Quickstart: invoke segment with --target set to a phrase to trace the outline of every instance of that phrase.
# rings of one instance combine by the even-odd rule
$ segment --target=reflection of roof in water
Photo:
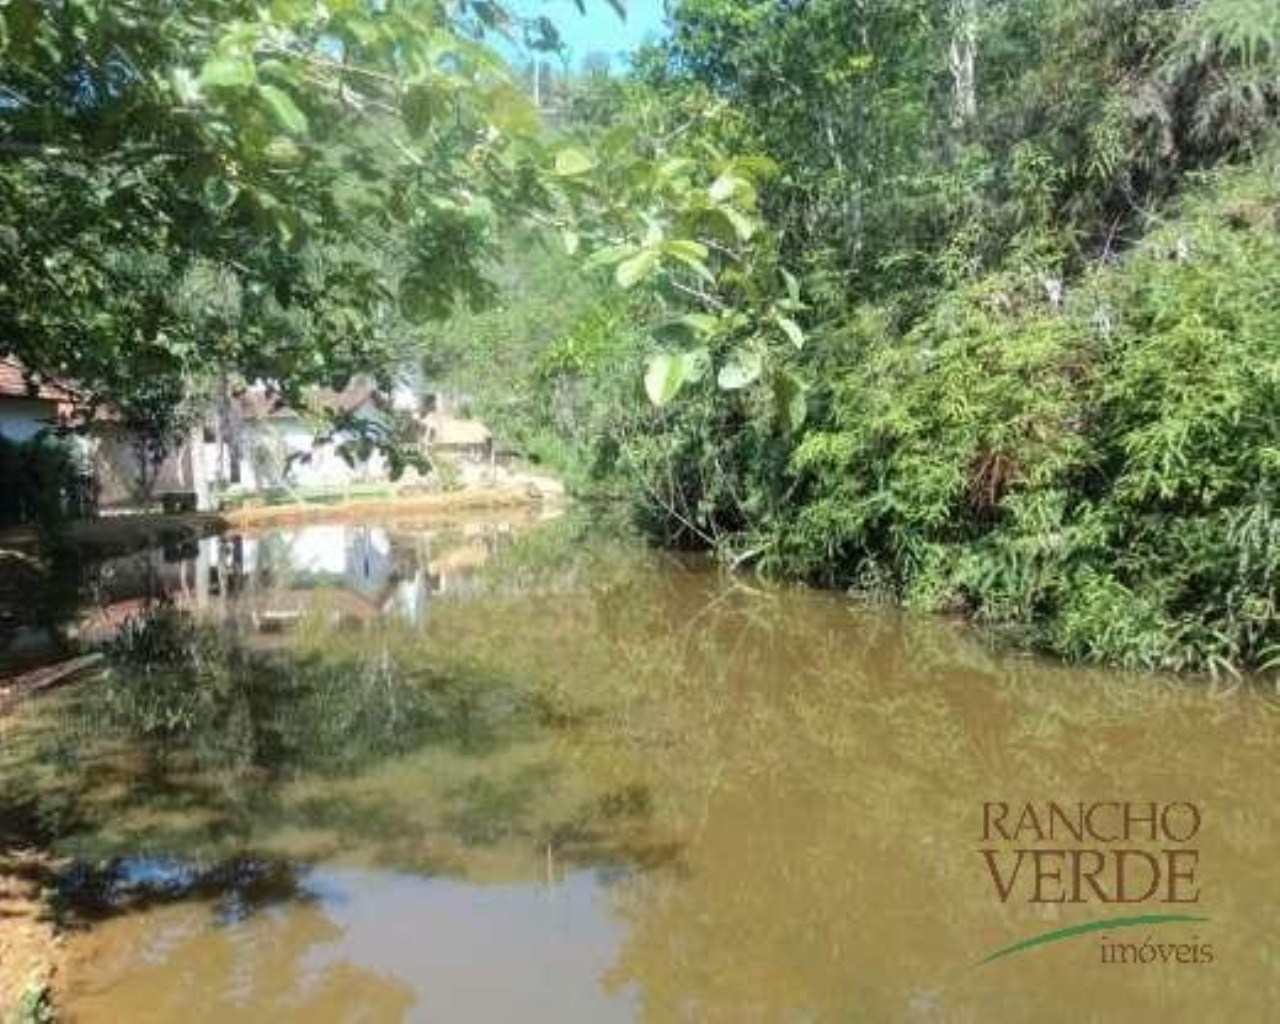
[[[253,637],[243,639],[256,648],[273,647],[288,643],[285,636],[301,621],[311,616],[349,622],[367,622],[380,616],[383,608],[378,601],[352,590],[341,588],[304,589],[284,589],[258,592],[254,600],[233,603],[233,616],[243,622],[250,618],[254,623]],[[198,613],[201,609],[196,601],[183,599],[177,603]],[[219,613],[218,605],[204,607],[205,612]]]

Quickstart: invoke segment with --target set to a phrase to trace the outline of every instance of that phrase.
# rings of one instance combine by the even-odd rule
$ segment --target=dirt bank
[[[478,512],[535,508],[544,504],[544,496],[524,488],[478,488],[459,491],[380,500],[365,500],[339,504],[300,504],[248,507],[221,513],[226,529],[255,529],[300,523],[363,520],[411,519],[415,521],[448,520]]]
[[[344,503],[304,503],[274,506],[254,506],[219,512],[121,515],[69,523],[64,534],[65,540],[90,558],[108,556],[141,548],[194,540],[230,529],[240,530],[310,522],[347,521],[365,519],[402,518],[446,520],[481,511],[539,507],[557,499],[527,487],[500,487],[372,500],[355,500]],[[30,525],[0,530],[0,550],[12,558],[39,551],[41,540],[39,531]]]
[[[50,988],[63,962],[63,946],[41,896],[41,881],[47,865],[43,859],[34,853],[0,851],[0,1021],[42,1020],[37,1011],[43,1005],[48,1005]]]

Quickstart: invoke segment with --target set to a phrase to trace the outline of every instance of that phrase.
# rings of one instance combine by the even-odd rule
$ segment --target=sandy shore
[[[273,506],[252,506],[219,512],[119,515],[68,523],[64,540],[95,557],[151,546],[186,541],[229,530],[251,529],[298,523],[344,521],[392,517],[418,520],[449,519],[477,512],[539,507],[557,500],[523,487],[494,487],[400,497],[386,500],[356,500],[345,503],[303,503]],[[14,555],[39,551],[40,534],[32,525],[0,529],[0,549]]]
[[[29,1000],[48,999],[50,988],[61,966],[63,946],[41,898],[39,880],[46,862],[35,853],[0,851],[0,1021],[8,1021],[20,1006],[31,1011]]]

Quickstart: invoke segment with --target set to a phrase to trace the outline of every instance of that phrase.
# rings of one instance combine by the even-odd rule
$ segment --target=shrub
[[[23,443],[0,436],[0,523],[34,522],[49,524],[91,511],[92,503],[87,484],[89,478],[80,455],[71,444],[43,433]]]
[[[1059,310],[1041,285],[1044,267],[1008,272],[944,296],[927,319],[900,339],[855,330],[851,345],[862,352],[833,381],[831,413],[795,450],[790,466],[798,487],[796,511],[776,528],[776,565],[828,582],[891,594],[919,607],[966,611],[993,625],[1016,628],[1061,654],[1134,666],[1226,670],[1261,665],[1280,639],[1276,580],[1280,579],[1280,416],[1280,311],[1273,298],[1280,271],[1280,187],[1272,164],[1231,173],[1185,203],[1182,212],[1118,266],[1101,269],[1082,281]]]

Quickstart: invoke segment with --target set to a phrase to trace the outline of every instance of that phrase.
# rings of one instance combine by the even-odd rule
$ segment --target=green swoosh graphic
[[[1112,918],[1075,925],[1043,933],[997,950],[975,964],[981,966],[1029,949],[1091,932],[1141,926],[1185,922],[1208,922],[1208,917],[1184,914],[1153,914]]]

